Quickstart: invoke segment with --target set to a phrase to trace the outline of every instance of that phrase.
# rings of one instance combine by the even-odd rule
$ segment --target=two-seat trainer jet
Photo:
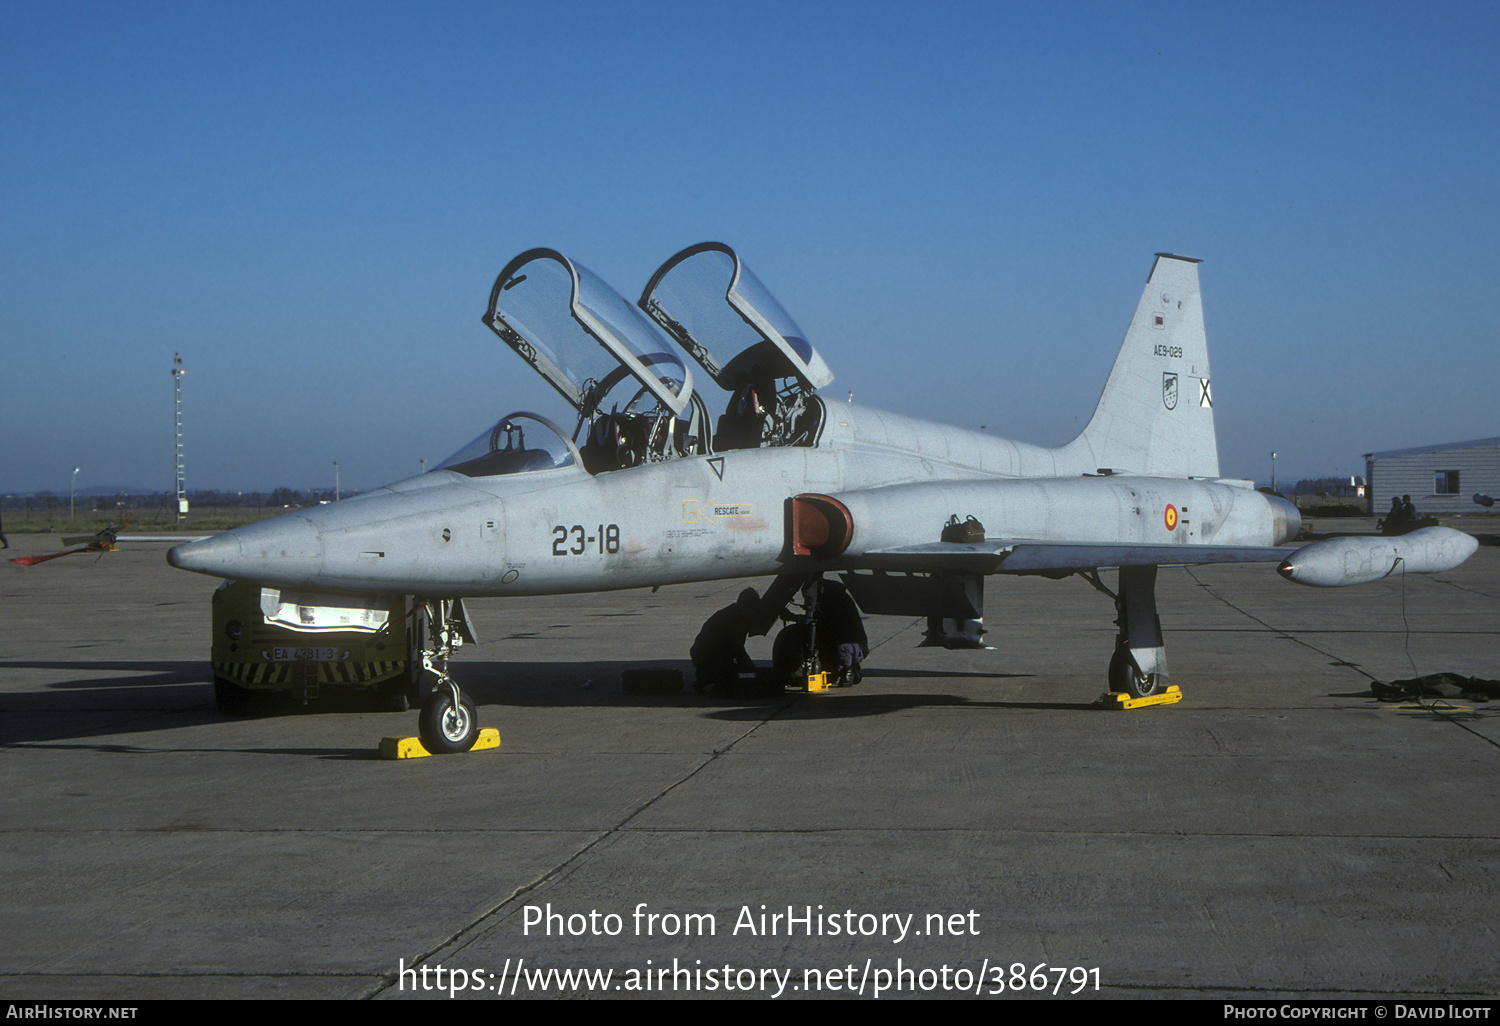
[[[997,574],[1080,575],[1114,600],[1119,631],[1108,674],[1111,689],[1145,697],[1161,688],[1167,665],[1154,594],[1158,566],[1280,560],[1280,573],[1297,583],[1334,586],[1458,566],[1477,546],[1470,536],[1438,526],[1396,538],[1339,538],[1296,549],[1279,547],[1300,533],[1299,511],[1285,499],[1220,475],[1196,260],[1159,253],[1091,421],[1073,442],[1050,449],[822,398],[833,374],[791,318],[729,246],[705,242],[674,255],[632,305],[584,267],[547,248],[523,252],[501,270],[484,322],[575,408],[572,433],[533,413],[510,413],[433,471],[355,497],[176,546],[167,557],[174,567],[280,587],[283,602],[336,606],[347,593],[413,595],[424,612],[422,662],[440,681],[422,708],[419,733],[431,752],[467,750],[478,730],[474,706],[446,673],[447,657],[469,635],[460,600],[467,596],[561,594],[776,575],[761,605],[764,632],[800,590],[806,602],[786,646],[817,670],[818,585],[824,575],[838,574],[865,613],[928,616],[928,644],[981,645],[984,578]],[[1099,578],[1106,567],[1119,570],[1115,591]]]

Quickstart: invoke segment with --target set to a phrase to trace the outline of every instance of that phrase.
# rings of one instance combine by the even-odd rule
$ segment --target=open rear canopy
[[[794,378],[809,392],[830,383],[834,376],[791,317],[728,245],[707,241],[681,251],[656,270],[638,305],[680,343],[721,387],[729,392],[768,378]]]

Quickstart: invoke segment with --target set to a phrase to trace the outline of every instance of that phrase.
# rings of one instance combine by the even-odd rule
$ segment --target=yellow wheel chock
[[[1169,685],[1164,691],[1148,697],[1134,698],[1123,692],[1108,692],[1095,703],[1100,707],[1108,709],[1133,709],[1151,706],[1176,704],[1183,697],[1177,685]]]
[[[418,738],[389,736],[382,739],[379,745],[379,753],[382,759],[392,760],[430,757],[432,753],[426,750]],[[497,749],[500,745],[500,736],[496,728],[483,728],[469,751],[474,752],[490,749]]]

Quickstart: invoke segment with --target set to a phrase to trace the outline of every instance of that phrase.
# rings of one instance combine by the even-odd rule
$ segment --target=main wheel
[[[817,672],[818,660],[816,655],[809,656],[807,650],[808,625],[794,622],[786,625],[778,634],[773,644],[772,664],[775,676],[783,680],[805,682],[806,675]]]
[[[1127,649],[1122,647],[1116,649],[1109,666],[1109,684],[1111,692],[1124,692],[1135,698],[1151,697],[1162,689],[1162,679],[1160,674],[1142,674],[1136,666]]]
[[[419,717],[418,733],[423,746],[432,754],[449,754],[467,751],[472,748],[479,731],[475,706],[467,696],[461,695],[458,705],[454,705],[452,689],[446,686],[435,687],[423,705]]]

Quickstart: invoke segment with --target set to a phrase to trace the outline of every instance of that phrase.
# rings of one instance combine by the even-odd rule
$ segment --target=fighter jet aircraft
[[[1081,575],[1114,601],[1119,634],[1107,674],[1112,689],[1144,697],[1160,688],[1168,667],[1153,593],[1158,566],[1277,560],[1289,580],[1324,586],[1455,567],[1476,548],[1472,537],[1436,527],[1395,539],[1333,539],[1297,549],[1280,547],[1300,533],[1299,511],[1284,498],[1220,476],[1196,259],[1159,253],[1094,414],[1080,436],[1062,447],[1046,448],[823,398],[833,373],[793,320],[729,246],[705,242],[677,253],[657,271],[634,305],[585,268],[552,249],[524,251],[500,271],[483,319],[499,338],[557,390],[577,415],[571,432],[534,413],[510,413],[434,470],[340,502],[240,528],[171,549],[174,567],[280,587],[300,604],[317,604],[318,592],[416,595],[427,617],[423,662],[441,681],[423,708],[419,730],[429,751],[467,750],[478,727],[473,706],[446,673],[447,657],[467,634],[462,597],[573,593],[775,575],[761,608],[765,629],[799,592],[806,596],[805,631],[792,637],[802,657],[816,664],[817,581],[837,573],[865,612],[928,616],[930,644],[981,646],[984,579],[998,574]],[[1118,569],[1114,590],[1099,575]]]

